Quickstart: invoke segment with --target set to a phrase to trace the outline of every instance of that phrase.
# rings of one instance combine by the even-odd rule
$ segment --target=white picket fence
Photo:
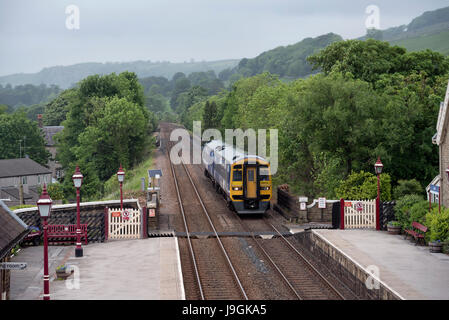
[[[141,211],[138,209],[126,209],[122,211],[118,207],[117,209],[109,208],[108,211],[109,222],[108,225],[108,239],[139,239],[141,236],[141,230],[142,222]],[[125,211],[129,214],[128,219],[125,219],[126,214]]]
[[[368,229],[372,228],[376,229],[376,200],[345,200],[344,215],[344,225],[345,229]]]

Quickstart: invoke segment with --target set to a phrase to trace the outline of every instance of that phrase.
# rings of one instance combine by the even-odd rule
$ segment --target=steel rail
[[[189,231],[186,220],[184,209],[183,207],[177,180],[173,165],[170,159],[169,152],[171,148],[167,148],[168,159],[170,163],[173,178],[174,178],[175,185],[177,194],[178,202],[182,215],[185,230],[186,230],[187,237],[189,246],[189,249],[194,267],[195,274],[197,281],[198,286],[202,300],[205,300],[204,294],[199,274],[198,267],[196,263],[196,259],[191,240]]]
[[[241,292],[246,300],[248,300],[248,297],[235,270],[235,269],[225,249],[217,232],[213,223],[210,218],[209,214],[205,206],[189,172],[186,166],[182,160],[181,161],[182,165],[187,174],[188,177],[195,192],[205,214],[219,244],[226,259],[236,281]]]
[[[295,248],[279,231],[274,225],[269,222],[265,220],[266,223],[270,225],[291,249],[300,257],[302,261],[304,261],[311,271],[312,270],[331,290],[332,291],[343,300],[345,300],[345,297],[327,280],[318,269],[317,269],[308,261],[306,257]]]
[[[260,243],[256,238],[253,233],[245,224],[243,220],[239,217],[242,225],[247,231],[251,233],[252,238],[259,248],[274,267],[281,276],[284,281],[296,296],[299,300],[303,300],[303,298],[296,290],[291,283],[277,265]]]

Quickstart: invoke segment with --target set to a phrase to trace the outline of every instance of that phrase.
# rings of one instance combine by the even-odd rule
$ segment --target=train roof
[[[220,140],[213,140],[205,145],[209,148],[214,150],[215,154],[218,154],[225,159],[225,161],[229,163],[233,163],[237,162],[246,158],[254,158],[268,162],[266,159],[257,155],[247,154],[241,150],[232,145],[226,143]],[[225,148],[219,148],[223,146]]]

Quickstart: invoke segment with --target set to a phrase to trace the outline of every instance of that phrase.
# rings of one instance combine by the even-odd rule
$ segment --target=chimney
[[[37,115],[38,123],[39,128],[43,128],[42,115],[43,114],[39,114]]]

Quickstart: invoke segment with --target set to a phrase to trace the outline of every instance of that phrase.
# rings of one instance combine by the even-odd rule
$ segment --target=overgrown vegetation
[[[185,126],[190,129],[192,120],[202,120],[207,123],[214,123],[222,131],[227,128],[279,129],[279,169],[275,180],[289,183],[295,192],[312,197],[319,195],[334,199],[338,186],[353,172],[373,172],[373,166],[379,155],[384,165],[384,172],[390,176],[392,188],[398,185],[399,180],[415,179],[420,185],[427,185],[438,172],[438,149],[430,141],[435,129],[440,103],[444,98],[448,78],[449,60],[440,54],[429,50],[409,53],[404,48],[391,47],[387,43],[370,39],[366,42],[352,40],[336,42],[308,59],[324,73],[286,83],[268,72],[236,81],[229,92],[202,99],[189,107],[182,119]],[[214,101],[217,107],[215,112],[205,111],[206,101]],[[399,194],[411,191],[397,189]],[[391,189],[388,196],[383,199],[391,199]],[[411,182],[414,189],[418,184]],[[409,182],[405,188],[412,188]]]
[[[145,107],[143,89],[134,73],[125,72],[118,75],[114,74],[102,76],[97,75],[89,77],[80,82],[73,92],[64,96],[66,113],[66,119],[62,123],[64,129],[57,138],[58,143],[58,151],[57,158],[61,163],[66,173],[63,185],[66,198],[74,197],[74,190],[70,172],[73,173],[78,164],[84,176],[83,185],[83,196],[85,200],[101,197],[103,193],[103,183],[117,172],[118,167],[121,163],[125,169],[131,168],[142,160],[144,156],[144,150],[150,142],[151,133],[157,126],[156,120],[151,112]]]

